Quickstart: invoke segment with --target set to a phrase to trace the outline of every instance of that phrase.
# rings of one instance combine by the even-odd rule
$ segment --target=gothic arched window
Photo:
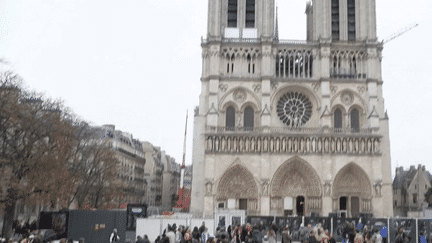
[[[335,40],[339,40],[339,18],[339,0],[332,0],[331,8],[332,24],[332,39]]]
[[[359,111],[357,109],[353,109],[351,112],[351,129],[356,132],[358,132],[359,128],[360,128],[359,115]]]
[[[237,28],[237,4],[238,6],[237,0],[229,0],[228,3],[228,23],[227,27],[236,28]]]
[[[254,126],[254,111],[250,106],[246,108],[244,112],[244,128],[248,130],[252,130]]]
[[[355,0],[348,0],[347,3],[347,8],[348,26],[348,40],[355,40],[356,38],[356,26],[355,17],[356,19],[355,12]]]
[[[337,129],[341,129],[342,127],[342,113],[340,109],[336,109],[334,113],[334,128]]]
[[[226,128],[229,129],[233,129],[235,126],[235,109],[231,106],[227,108],[226,113]]]
[[[254,28],[255,26],[255,0],[246,0],[246,12],[245,27],[248,28]]]

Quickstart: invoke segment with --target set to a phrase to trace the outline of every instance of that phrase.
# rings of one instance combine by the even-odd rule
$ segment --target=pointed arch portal
[[[369,178],[363,169],[359,166],[353,163],[349,163],[340,170],[335,177],[333,185],[333,199],[334,203],[333,210],[341,212],[350,217],[358,217],[360,212],[370,212],[371,210],[372,187]]]
[[[271,184],[271,197],[299,196],[312,197],[317,197],[321,196],[321,185],[320,180],[318,175],[311,165],[305,161],[299,158],[294,158],[289,160],[280,166],[274,175]]]
[[[254,199],[258,198],[258,188],[255,181],[253,175],[246,168],[241,165],[235,165],[228,169],[227,169],[225,173],[221,178],[218,184],[217,199],[240,198],[250,199]]]

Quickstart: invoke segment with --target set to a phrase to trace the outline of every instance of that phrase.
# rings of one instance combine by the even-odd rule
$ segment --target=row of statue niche
[[[329,137],[325,138],[309,137],[261,137],[217,136],[208,136],[206,140],[206,150],[213,152],[293,152],[306,153],[310,152],[353,153],[376,153],[380,152],[380,140],[377,138],[339,138]]]
[[[320,209],[321,207],[321,198],[310,198],[310,199],[306,201],[310,202],[308,204],[309,209]]]

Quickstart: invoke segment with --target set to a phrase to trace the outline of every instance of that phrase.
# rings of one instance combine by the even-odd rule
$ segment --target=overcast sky
[[[53,98],[61,98],[77,114],[94,125],[114,124],[118,130],[132,133],[134,138],[159,146],[181,163],[186,110],[189,110],[186,164],[192,164],[193,109],[199,103],[201,67],[201,37],[207,34],[207,0],[0,0],[0,56],[9,61],[12,69],[21,75],[29,87]],[[432,0],[376,0],[379,41],[416,22],[420,25],[384,46],[382,66],[383,72],[385,105],[390,118],[391,155],[393,177],[396,165],[406,167],[423,163],[432,173],[432,161],[428,153],[432,151],[432,127],[430,123],[432,108]],[[278,0],[280,39],[306,39],[305,0]]]

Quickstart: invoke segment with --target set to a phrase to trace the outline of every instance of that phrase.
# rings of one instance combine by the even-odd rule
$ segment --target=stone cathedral
[[[307,33],[306,40],[280,40],[278,34],[278,25],[283,26],[291,23],[278,23],[277,11],[274,0],[208,0],[208,31],[206,39],[202,39],[202,60],[201,93],[194,120],[193,161],[193,180],[190,211],[196,217],[212,218],[220,210],[243,210],[248,215],[264,216],[305,215],[326,216],[335,214],[353,217],[371,214],[375,217],[393,217],[389,122],[384,106],[381,64],[383,44],[377,41],[376,14],[375,0],[313,0],[306,3],[306,19]]]

